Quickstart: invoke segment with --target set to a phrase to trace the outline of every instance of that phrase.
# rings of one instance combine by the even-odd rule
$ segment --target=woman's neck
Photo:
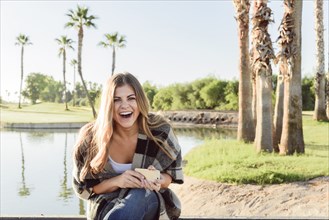
[[[116,126],[114,126],[113,135],[115,135],[121,138],[133,137],[134,136],[138,134],[139,128],[138,123],[135,123],[134,125],[128,128],[121,127],[119,126],[114,125]]]

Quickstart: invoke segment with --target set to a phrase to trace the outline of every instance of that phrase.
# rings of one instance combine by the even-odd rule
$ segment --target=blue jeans
[[[144,189],[131,189],[128,193],[125,198],[121,199],[118,204],[113,207],[107,214],[105,219],[112,220],[153,220],[157,218],[158,214],[159,202],[156,193],[152,191]]]

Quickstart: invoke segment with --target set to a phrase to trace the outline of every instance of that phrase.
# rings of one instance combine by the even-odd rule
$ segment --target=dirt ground
[[[170,188],[178,195],[182,204],[182,216],[197,217],[265,217],[276,217],[303,218],[307,217],[314,218],[329,218],[329,176],[325,177],[316,178],[312,180],[304,182],[298,182],[283,184],[268,185],[262,186],[249,184],[241,185],[234,185],[209,181],[201,180],[191,177],[185,176],[185,181],[183,185],[171,184]]]

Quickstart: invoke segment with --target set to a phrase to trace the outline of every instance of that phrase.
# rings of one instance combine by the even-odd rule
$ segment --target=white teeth
[[[124,115],[123,116],[132,114],[132,112],[121,112],[120,115]]]

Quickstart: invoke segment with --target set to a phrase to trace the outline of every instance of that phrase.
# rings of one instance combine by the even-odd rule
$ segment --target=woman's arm
[[[93,188],[93,192],[97,194],[107,193],[112,192],[120,188],[142,188],[142,179],[144,179],[143,175],[135,171],[131,170],[128,170],[123,173],[115,177],[108,179],[104,180],[100,183],[94,186]]]

